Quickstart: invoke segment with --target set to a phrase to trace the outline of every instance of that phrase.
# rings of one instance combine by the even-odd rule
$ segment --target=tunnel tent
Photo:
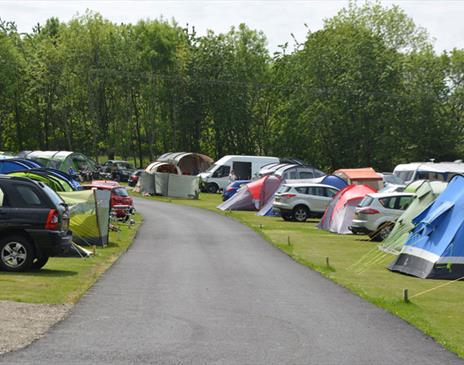
[[[96,171],[96,165],[94,161],[82,153],[66,151],[32,151],[25,155],[26,158],[31,159],[40,163],[46,167],[54,168],[61,171],[68,173],[71,171],[83,171],[85,170]]]
[[[182,175],[197,175],[200,173],[205,171],[213,164],[214,160],[208,156],[202,154],[189,152],[176,152],[172,153],[166,153],[160,156],[156,161],[170,163],[176,165],[181,171]]]
[[[181,175],[182,173],[179,167],[176,165],[170,162],[165,162],[155,161],[147,166],[144,171],[148,173],[153,173],[157,172],[162,173],[167,173]]]
[[[409,206],[397,220],[392,230],[385,240],[380,244],[379,248],[383,251],[398,255],[407,239],[410,231],[414,228],[412,221],[417,215],[423,211],[443,192],[447,185],[445,182],[435,181],[419,180],[411,183],[403,190],[406,192],[414,193],[413,200]]]
[[[399,255],[389,267],[390,270],[395,271],[422,278],[445,279],[455,280],[464,277],[464,175],[455,175],[451,180],[446,188],[431,205],[424,210],[412,220],[413,227]]]
[[[53,190],[57,192],[68,192],[76,190],[70,184],[70,183],[63,178],[51,172],[49,172],[45,169],[34,169],[30,170],[17,171],[9,173],[8,175],[25,177],[37,181],[44,183],[48,186]]]
[[[349,228],[353,220],[355,209],[360,202],[367,194],[376,192],[376,190],[369,186],[365,185],[354,185],[352,184],[339,191],[333,198],[331,201],[318,225],[318,229],[326,230],[334,233],[345,234],[350,234],[351,232]]]

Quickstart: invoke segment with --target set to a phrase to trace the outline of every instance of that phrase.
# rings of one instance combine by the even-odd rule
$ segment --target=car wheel
[[[391,232],[393,228],[393,224],[391,223],[385,223],[381,225],[372,237],[372,240],[377,242],[381,242],[385,240]]]
[[[5,271],[10,271],[14,272],[25,271],[29,269],[32,263],[34,255],[32,246],[28,240],[21,236],[10,236],[0,241],[0,268]]]
[[[47,256],[40,256],[42,257],[38,257],[32,262],[31,267],[31,269],[36,270],[38,270],[45,266],[49,259],[49,257]]]
[[[297,206],[293,209],[293,218],[298,222],[305,222],[309,217],[309,213],[310,213],[309,209],[305,206],[301,205]]]
[[[288,214],[284,214],[286,215],[281,215],[282,219],[285,221],[291,221],[293,220],[293,216]]]
[[[206,187],[206,191],[209,193],[216,193],[219,189],[218,185],[214,183],[209,183]]]

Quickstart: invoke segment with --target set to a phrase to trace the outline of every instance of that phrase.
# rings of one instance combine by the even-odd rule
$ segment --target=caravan
[[[216,162],[205,172],[198,175],[201,179],[203,190],[211,193],[215,193],[219,190],[222,190],[230,183],[229,176],[232,170],[233,170],[237,180],[250,180],[255,177],[263,166],[273,163],[279,163],[278,157],[254,156],[228,155],[223,157]]]
[[[393,174],[402,179],[407,184],[417,180],[421,180],[442,181],[447,182],[451,180],[454,175],[464,173],[464,164],[460,161],[456,161],[454,162],[442,162],[438,163],[430,162],[417,162],[397,165],[393,171]]]

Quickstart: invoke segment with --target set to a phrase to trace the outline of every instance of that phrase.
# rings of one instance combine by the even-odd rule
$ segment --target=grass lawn
[[[51,258],[43,269],[35,272],[17,273],[0,272],[0,300],[7,300],[23,302],[52,304],[75,303],[95,282],[119,257],[131,244],[141,223],[141,216],[136,213],[135,218],[136,224],[130,228],[122,224],[120,232],[110,232],[108,247],[102,248],[97,247],[96,256],[84,259],[76,258]]]
[[[305,223],[285,222],[281,218],[256,216],[254,212],[236,212],[224,213],[215,208],[220,202],[220,194],[201,194],[199,200],[193,200],[156,197],[147,198],[207,209],[230,216],[249,226],[274,245],[302,264],[314,269],[369,301],[397,315],[420,329],[450,350],[456,352],[459,356],[464,357],[464,282],[455,282],[412,299],[410,303],[403,303],[403,289],[408,287],[410,297],[421,292],[449,282],[450,281],[426,280],[387,271],[386,266],[393,260],[394,256],[380,252],[374,243],[366,240],[365,236],[337,235],[316,229],[317,220],[312,220]],[[330,267],[325,266],[328,256]],[[132,193],[135,197],[140,194]]]

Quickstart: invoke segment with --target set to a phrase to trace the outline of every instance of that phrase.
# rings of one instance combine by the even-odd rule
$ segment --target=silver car
[[[356,234],[368,234],[374,241],[383,241],[391,231],[394,223],[410,204],[415,194],[407,193],[402,193],[396,192],[394,193],[374,193],[366,195],[355,210],[355,215],[350,230]]]
[[[310,217],[319,217],[323,215],[332,198],[339,190],[333,186],[311,183],[289,183],[281,186],[275,195],[273,203],[273,210],[279,212],[284,220],[295,220],[299,222],[304,222]]]

